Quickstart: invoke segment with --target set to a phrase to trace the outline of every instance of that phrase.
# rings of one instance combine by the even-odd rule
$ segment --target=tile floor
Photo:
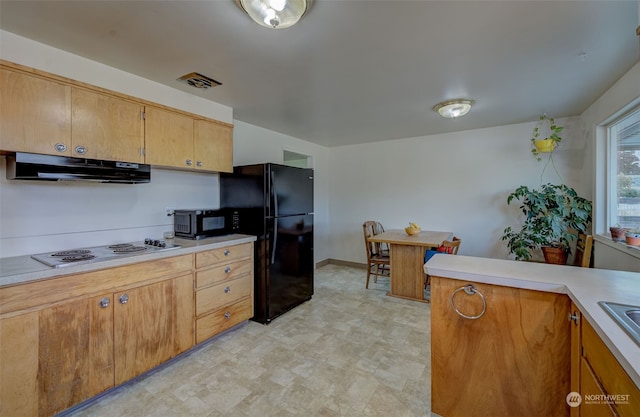
[[[241,417],[296,416],[401,417],[430,416],[430,310],[428,304],[394,298],[385,295],[389,285],[388,279],[382,278],[365,290],[365,270],[327,264],[316,271],[314,298],[265,326],[251,321],[218,337],[167,365],[119,388],[82,408],[71,411],[67,416],[80,417],[180,417],[187,416],[210,417],[224,416]]]

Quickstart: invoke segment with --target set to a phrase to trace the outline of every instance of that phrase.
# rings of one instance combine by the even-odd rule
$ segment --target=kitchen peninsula
[[[640,411],[640,347],[597,303],[603,301],[638,306],[640,298],[640,277],[638,273],[460,256],[435,255],[423,268],[431,276],[432,370],[432,412],[439,416],[468,415],[471,409],[475,415],[544,415],[573,416],[579,404],[581,416],[600,415],[637,416]],[[569,393],[580,393],[582,403],[569,401]],[[603,401],[603,395],[620,396],[618,401]],[[594,398],[601,398],[598,403],[589,400]]]
[[[253,243],[256,237],[245,235],[230,235],[197,241],[175,239],[176,249],[53,269],[27,256],[0,259],[0,380],[0,417],[51,416],[142,374],[220,333],[253,317]]]

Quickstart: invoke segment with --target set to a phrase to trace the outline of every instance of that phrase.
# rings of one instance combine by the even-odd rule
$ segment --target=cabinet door
[[[609,416],[613,417],[617,416],[610,404],[604,401],[588,401],[587,399],[592,395],[604,397],[606,395],[588,363],[584,357],[581,360],[580,385],[580,393],[582,396],[582,402],[579,413],[580,417],[605,417]]]
[[[153,107],[146,107],[145,112],[145,146],[146,152],[145,163],[154,165],[185,168],[190,168],[195,166],[193,159],[193,145],[194,123],[193,119],[185,115]]]
[[[34,76],[8,70],[3,68],[0,72],[0,132],[0,150],[59,155],[71,155],[71,91],[70,87]]]
[[[0,417],[33,416],[38,415],[38,312],[33,312],[0,320]]]
[[[144,159],[142,155],[142,149],[144,145],[144,122],[142,118],[143,106],[120,98],[77,88],[73,88],[72,93],[72,155],[78,157],[142,163]]]
[[[25,314],[2,320],[0,325],[1,349],[2,358],[0,375],[2,398],[1,416],[50,416],[100,393],[113,386],[113,309],[109,306],[102,308],[100,302],[104,296],[69,302],[39,311]]]
[[[114,382],[113,351],[113,313],[110,294],[67,303],[40,311],[39,318],[39,370],[38,375],[40,415],[52,415],[93,396],[113,386]],[[104,298],[110,304],[102,307],[100,302]]]
[[[180,277],[121,292],[115,294],[114,324],[115,340],[115,384],[120,384],[156,366],[190,348],[193,344],[193,279],[191,274]]]
[[[233,140],[232,135],[233,131],[231,127],[225,126],[218,123],[209,122],[204,120],[195,120],[194,135],[194,152],[196,168],[209,171],[224,172],[233,172]]]
[[[433,276],[431,280],[431,309],[432,411],[443,416],[526,416],[568,416],[570,411],[566,399],[570,387],[570,323],[567,319],[571,303],[566,295],[483,284],[473,283],[474,287],[483,294],[486,301],[486,312],[476,320],[461,317],[453,308],[451,298],[459,311],[469,316],[479,315],[483,308],[482,299],[479,294],[469,295],[459,289],[467,286],[468,282]]]

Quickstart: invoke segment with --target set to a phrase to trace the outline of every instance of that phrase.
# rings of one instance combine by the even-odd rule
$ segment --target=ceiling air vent
[[[194,72],[187,74],[182,76],[177,79],[193,87],[201,89],[207,89],[218,86],[223,84],[213,79],[201,74]]]

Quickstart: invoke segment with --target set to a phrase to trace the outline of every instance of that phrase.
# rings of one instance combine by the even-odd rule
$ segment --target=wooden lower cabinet
[[[116,293],[114,297],[114,330],[115,384],[118,385],[153,368],[193,346],[193,279],[191,274],[181,277]]]
[[[433,276],[431,280],[431,325],[432,411],[441,416],[569,416],[569,408],[565,398],[570,391],[571,332],[569,319],[570,301],[566,295],[469,282]],[[470,295],[457,290],[470,284],[485,296],[487,311],[478,319],[462,318],[454,309],[451,302],[453,296],[456,309],[468,316],[478,316],[484,308],[479,294]]]
[[[14,417],[51,416],[147,371],[193,346],[193,277],[190,271],[185,275],[119,291],[61,302],[49,307],[16,315],[6,314],[0,321],[0,417]]]
[[[579,391],[582,396],[582,402],[580,406],[580,417],[603,416],[640,417],[640,390],[634,383],[588,321],[584,317],[581,321],[581,352],[580,381]]]
[[[0,320],[0,392],[1,396],[0,413],[3,417],[30,416],[50,416],[104,391],[114,385],[113,338],[113,309],[100,307],[100,300],[111,295],[104,295],[65,303],[38,311],[19,315]]]
[[[253,317],[254,313],[253,296],[254,287],[253,266],[253,244],[250,243],[196,253],[196,262],[195,296],[196,304],[195,316],[196,336],[196,343],[200,343],[214,336],[219,333]]]

